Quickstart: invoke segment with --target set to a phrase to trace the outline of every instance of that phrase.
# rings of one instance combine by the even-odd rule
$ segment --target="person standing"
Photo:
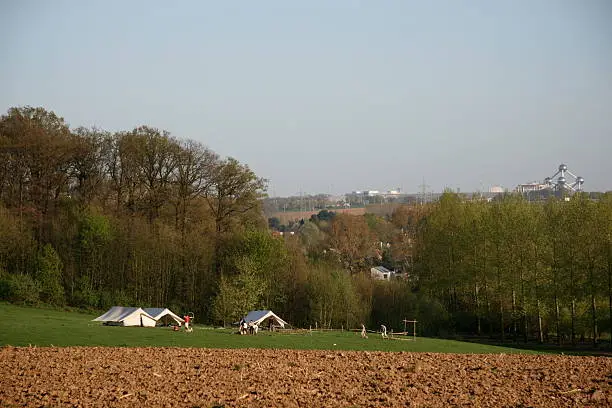
[[[185,323],[185,331],[187,332],[191,332],[192,330],[190,326],[191,317],[189,315],[185,315],[184,317]]]
[[[381,326],[381,335],[383,339],[388,339],[387,330],[386,326],[383,323]]]
[[[365,325],[362,322],[361,327],[362,325],[361,336],[363,338],[368,338],[367,335],[367,333]]]

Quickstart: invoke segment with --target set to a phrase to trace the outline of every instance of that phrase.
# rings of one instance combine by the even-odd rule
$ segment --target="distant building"
[[[371,276],[373,279],[382,280],[390,280],[398,275],[396,272],[389,270],[383,266],[379,266],[371,268]]]
[[[504,189],[503,187],[498,185],[494,185],[489,188],[489,193],[495,194],[499,194],[504,193]]]
[[[520,193],[527,193],[537,191],[541,191],[546,189],[549,187],[547,184],[543,184],[538,182],[533,182],[531,183],[519,184],[516,188],[515,190]]]

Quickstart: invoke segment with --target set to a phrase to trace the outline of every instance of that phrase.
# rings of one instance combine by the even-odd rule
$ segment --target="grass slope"
[[[140,347],[196,347],[219,348],[256,348],[346,350],[430,352],[457,353],[532,353],[533,351],[449,340],[425,338],[419,338],[415,341],[399,340],[383,340],[379,335],[370,334],[368,339],[361,339],[358,332],[319,332],[294,334],[262,332],[256,336],[239,336],[229,329],[218,329],[196,325],[192,333],[175,332],[167,328],[113,327],[90,321],[97,316],[84,313],[32,308],[0,303],[0,345],[25,346],[117,346]]]

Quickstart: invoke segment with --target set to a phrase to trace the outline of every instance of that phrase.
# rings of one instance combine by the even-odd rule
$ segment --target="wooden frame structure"
[[[404,324],[404,329],[405,329],[403,334],[407,336],[408,336],[407,328],[407,324],[410,323],[412,323],[413,327],[413,331],[412,336],[414,341],[416,341],[416,323],[419,321],[415,320],[411,320],[403,319],[402,321]]]

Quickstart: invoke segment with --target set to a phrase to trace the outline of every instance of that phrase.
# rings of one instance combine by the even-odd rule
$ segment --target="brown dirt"
[[[118,406],[186,406],[190,407],[235,406],[278,406],[301,407],[338,406],[419,406],[436,407],[449,406],[532,407],[612,406],[612,359],[604,357],[582,357],[538,355],[456,355],[450,354],[273,350],[244,349],[240,350],[157,348],[25,348],[3,347],[0,351],[0,406],[64,406],[87,407]]]

